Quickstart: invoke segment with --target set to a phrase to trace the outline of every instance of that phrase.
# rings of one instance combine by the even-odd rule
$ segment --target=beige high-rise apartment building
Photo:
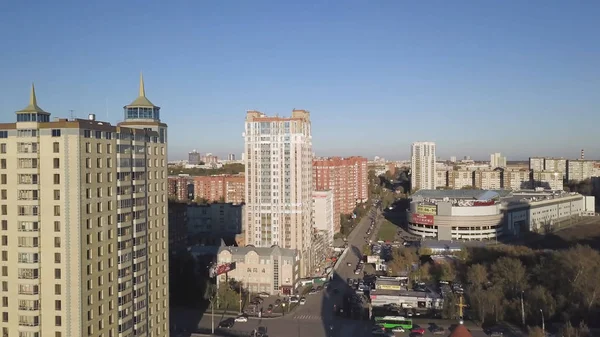
[[[33,86],[29,105],[17,113],[17,123],[0,123],[0,192],[1,250],[0,273],[2,303],[0,325],[2,336],[16,337],[145,336],[169,336],[168,249],[166,178],[167,126],[159,121],[159,110],[145,96],[142,79],[139,98],[125,108],[125,121],[116,126],[95,120],[94,114],[87,119],[50,119],[50,114],[38,106]]]
[[[415,191],[422,189],[436,189],[436,147],[434,142],[416,142],[411,145],[411,189]]]
[[[312,217],[312,141],[310,115],[309,111],[293,109],[291,117],[271,117],[257,111],[247,111],[244,136],[245,141],[246,217],[246,243],[259,247],[268,247],[275,245],[285,248],[299,250],[301,265],[301,277],[305,276],[310,268],[311,227]]]

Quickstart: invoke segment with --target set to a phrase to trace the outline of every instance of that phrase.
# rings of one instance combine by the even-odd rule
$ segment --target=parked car
[[[432,328],[432,333],[436,335],[441,335],[445,334],[445,329],[441,327],[437,326],[436,326]]]
[[[262,292],[257,295],[262,298],[266,298],[270,297],[270,294],[269,294],[265,292]]]

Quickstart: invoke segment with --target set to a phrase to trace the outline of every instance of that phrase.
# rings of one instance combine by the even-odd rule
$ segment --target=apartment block
[[[140,78],[140,96],[124,109],[124,122],[114,125],[96,120],[93,114],[87,119],[54,119],[38,105],[35,90],[32,85],[29,105],[16,113],[16,123],[0,123],[0,210],[2,259],[0,263],[3,300],[0,328],[3,336],[36,337],[56,336],[67,337],[94,336],[169,336],[167,193],[167,125],[160,122],[159,111],[145,96],[143,81]]]
[[[428,189],[435,189],[436,179],[435,169],[436,161],[436,147],[434,142],[416,142],[411,145],[411,190]]]
[[[474,171],[474,186],[481,189],[492,190],[499,189],[503,188],[502,183],[502,170],[482,169]]]
[[[187,230],[190,235],[204,234],[208,234],[221,237],[226,236],[234,237],[236,235],[242,233],[244,214],[244,206],[240,204],[224,203],[214,203],[205,205],[191,204],[187,205]]]
[[[570,181],[572,180],[579,181],[591,178],[595,172],[594,166],[595,168],[596,161],[590,160],[584,160],[579,159],[575,160],[567,160],[567,180]]]
[[[190,188],[192,184],[192,178],[188,175],[181,175],[177,176],[168,176],[168,198],[179,201],[188,201],[190,197],[191,193],[191,189]]]
[[[531,171],[527,169],[506,169],[503,173],[504,184],[503,187],[505,189],[510,189],[516,191],[524,189],[528,189],[531,188],[530,179],[531,181]]]
[[[352,214],[357,204],[368,200],[368,174],[367,159],[362,157],[350,157],[346,158],[336,157],[329,158],[318,158],[313,160],[312,166],[313,186],[314,190],[329,190],[333,192],[334,204],[335,228],[337,233],[340,229],[340,214]]]
[[[529,160],[529,170],[538,171],[543,171],[545,168],[545,158],[543,157],[530,157]]]
[[[563,190],[563,179],[562,172],[554,171],[532,171],[532,183],[533,187],[541,187],[546,189],[557,190]]]
[[[448,170],[436,170],[436,174],[435,183],[436,188],[443,188],[448,187],[448,180],[449,172],[452,172]]]
[[[313,189],[312,160],[313,154],[310,115],[309,111],[293,109],[291,117],[272,117],[257,111],[247,111],[244,136],[245,141],[246,217],[245,231],[247,244],[252,244],[258,247],[269,247],[276,245],[284,248],[298,250],[301,264],[300,273],[302,278],[310,272],[312,227],[312,193]]]
[[[561,158],[544,158],[544,171],[561,172],[563,179],[566,179],[567,171],[567,159]]]
[[[506,157],[501,155],[501,153],[494,153],[490,155],[490,166],[492,169],[499,168],[503,168],[507,166],[507,161]]]
[[[193,177],[194,191],[194,197],[196,198],[205,199],[211,202],[220,202],[240,204],[244,202],[245,194],[245,178],[241,175],[217,175],[213,176],[197,176]]]
[[[197,150],[193,150],[192,152],[189,152],[188,157],[188,164],[191,165],[200,165],[200,164],[202,160],[201,155]]]
[[[203,164],[215,164],[219,162],[218,156],[214,155],[211,153],[207,153],[206,155],[202,156],[201,157],[201,161],[205,163]]]
[[[169,246],[172,251],[186,247],[188,242],[188,232],[187,227],[188,223],[187,210],[187,203],[179,202],[169,202],[168,207],[168,218]]]
[[[471,187],[475,186],[475,178],[474,171],[467,169],[460,169],[456,170],[448,171],[448,175],[449,187],[453,189],[461,189],[465,187]]]

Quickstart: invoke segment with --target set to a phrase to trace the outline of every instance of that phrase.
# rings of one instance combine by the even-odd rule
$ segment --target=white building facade
[[[333,246],[334,226],[334,220],[333,191],[329,190],[323,191],[313,191],[313,221],[314,231],[323,232],[327,246]]]
[[[300,270],[303,277],[311,268],[310,264],[312,212],[312,143],[310,113],[304,110],[293,110],[291,117],[270,117],[258,111],[247,111],[244,136],[245,142],[246,216],[246,243],[259,247],[269,247],[277,245],[283,248],[299,250],[301,265]]]
[[[490,157],[490,166],[492,169],[500,167],[502,168],[507,166],[507,161],[506,157],[502,156],[501,153],[492,153]]]
[[[430,189],[435,189],[436,179],[436,146],[434,142],[416,142],[411,145],[411,190]]]

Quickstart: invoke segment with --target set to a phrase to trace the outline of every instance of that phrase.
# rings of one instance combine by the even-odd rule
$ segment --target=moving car
[[[248,318],[244,316],[237,316],[239,317],[235,318],[235,322],[241,322],[241,323],[249,321],[248,320]]]
[[[306,304],[306,299],[305,298],[301,298],[299,302],[300,305],[302,305]]]
[[[425,329],[419,326],[415,325],[414,325],[410,332],[416,334],[422,335],[425,334]]]
[[[402,333],[406,331],[401,327],[397,327],[395,328],[394,328],[390,331],[394,332],[398,332]]]
[[[220,328],[232,328],[235,323],[235,321],[233,318],[229,318],[225,320],[220,322],[218,326]]]
[[[265,292],[262,292],[258,294],[259,297],[263,298],[267,298],[271,295]]]

